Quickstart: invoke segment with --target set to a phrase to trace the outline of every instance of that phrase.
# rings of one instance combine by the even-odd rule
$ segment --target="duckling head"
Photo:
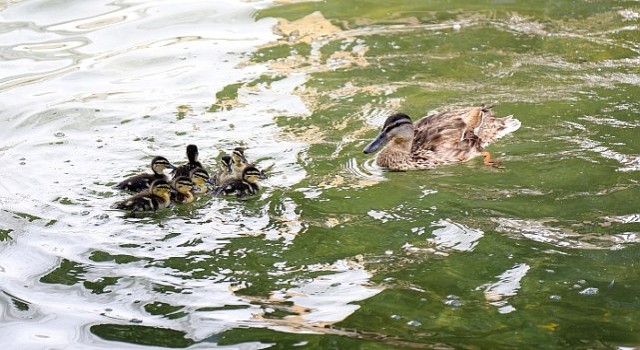
[[[169,169],[175,170],[177,166],[175,166],[169,162],[166,158],[161,156],[157,156],[152,159],[151,166],[152,170],[157,174],[162,174],[164,170],[168,168]]]
[[[168,181],[160,179],[153,181],[150,187],[150,190],[152,194],[162,197],[164,197],[168,198],[170,195],[172,189],[171,186]]]
[[[187,146],[186,151],[187,156],[189,163],[195,163],[198,161],[199,151],[198,153],[198,148],[196,145],[192,144],[191,144]]]
[[[242,174],[243,180],[249,183],[253,184],[257,184],[264,174],[263,172],[254,166],[250,165],[251,166],[248,166],[244,169]]]
[[[232,170],[232,157],[227,155],[221,157],[219,167],[220,165],[220,170],[223,172],[231,172]]]
[[[408,115],[402,113],[398,113],[388,117],[385,122],[380,132],[372,142],[364,148],[363,152],[368,154],[377,151],[380,147],[385,145],[390,142],[396,146],[408,151],[410,151],[414,135],[413,123]]]
[[[189,177],[185,176],[180,176],[173,181],[173,186],[178,193],[185,194],[189,193],[193,188],[194,187],[194,183]]]
[[[248,162],[244,153],[245,152],[245,148],[239,147],[235,147],[231,155],[233,164],[236,165],[247,164]]]
[[[208,172],[202,168],[198,167],[198,168],[193,169],[190,174],[190,177],[192,181],[196,186],[201,187],[205,187],[207,183],[208,184],[215,185],[214,181],[210,176]]]

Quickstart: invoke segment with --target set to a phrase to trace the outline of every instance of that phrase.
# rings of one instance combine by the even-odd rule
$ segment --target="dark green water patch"
[[[118,264],[125,264],[138,261],[145,260],[149,260],[147,259],[139,258],[132,256],[121,254],[113,255],[109,253],[101,251],[93,251],[89,259],[96,262],[102,262],[113,261]]]
[[[11,229],[0,229],[0,241],[7,241],[12,239],[11,235],[10,234],[15,230]]]
[[[46,275],[45,275],[40,278],[40,282],[44,283],[68,285],[68,286],[77,284],[78,282],[83,281],[83,276],[87,269],[84,265],[67,259],[62,259],[58,267]]]
[[[83,286],[87,289],[92,291],[92,293],[96,294],[100,294],[109,293],[113,290],[108,289],[108,287],[113,286],[122,278],[119,277],[103,277],[93,281],[87,281],[83,282]]]
[[[190,339],[186,338],[184,332],[165,328],[137,325],[102,324],[91,326],[90,332],[106,340],[143,345],[164,347],[173,348],[185,348],[195,343]]]
[[[181,306],[176,306],[161,302],[155,302],[144,305],[145,311],[152,315],[161,315],[169,319],[176,319],[184,317],[188,315],[188,313],[184,311],[180,311],[185,307]]]

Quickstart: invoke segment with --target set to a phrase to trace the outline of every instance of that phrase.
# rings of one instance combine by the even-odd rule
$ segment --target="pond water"
[[[0,4],[0,311],[0,342],[6,349],[295,348],[383,348],[631,348],[640,346],[640,142],[636,132],[640,124],[640,4],[636,1],[393,1],[306,1],[174,0],[62,1],[24,0]],[[488,148],[504,162],[504,169],[483,167],[480,159],[427,171],[396,173],[382,171],[363,150],[387,115],[400,110],[416,118],[431,111],[493,103],[499,115],[514,114],[523,124],[519,130]],[[135,216],[109,208],[126,196],[110,187],[131,174],[147,171],[151,158],[161,154],[177,164],[185,162],[185,145],[198,144],[203,164],[214,170],[219,157],[237,146],[247,147],[247,156],[269,174],[258,196],[247,199],[201,197],[193,204]]]

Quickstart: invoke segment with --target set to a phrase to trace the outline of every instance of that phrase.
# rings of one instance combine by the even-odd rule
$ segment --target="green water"
[[[75,146],[90,146],[90,156],[104,159],[109,169],[82,166],[76,171],[55,163],[66,175],[59,181],[76,184],[90,178],[87,188],[64,194],[48,185],[44,193],[55,199],[36,201],[35,209],[12,208],[11,184],[27,180],[9,180],[3,199],[5,224],[0,235],[8,263],[3,269],[2,317],[16,329],[45,340],[24,341],[25,349],[67,346],[133,348],[137,345],[178,348],[370,349],[451,348],[619,349],[640,346],[640,190],[640,144],[637,134],[640,104],[640,5],[634,1],[393,1],[389,2],[354,0],[292,3],[252,11],[256,23],[276,18],[306,25],[258,44],[242,55],[242,67],[263,67],[240,78],[216,81],[215,90],[179,90],[182,97],[166,100],[137,91],[133,112],[122,105],[129,99],[71,105],[87,111],[65,114],[74,121],[91,120],[89,127],[72,126],[76,132],[103,130],[104,148],[82,138]],[[249,145],[249,155],[271,174],[260,196],[244,201],[202,198],[192,206],[135,218],[104,210],[117,196],[108,186],[146,161],[126,155],[139,148],[180,160],[189,141],[210,147],[207,161],[213,164],[212,148],[227,149],[238,144]],[[417,118],[431,111],[493,103],[499,115],[514,114],[523,126],[488,149],[504,162],[504,169],[484,168],[480,159],[431,171],[392,173],[377,169],[362,149],[376,134],[385,116],[399,110]],[[67,321],[79,336],[47,334],[47,315]],[[19,141],[8,143],[0,154],[17,164]],[[319,18],[329,32],[303,30],[312,26],[310,18]],[[4,101],[7,120],[20,119],[20,112]],[[39,262],[37,271],[19,272],[28,259]],[[63,152],[74,163],[74,143],[65,141]],[[308,110],[292,108],[291,96],[298,96]],[[69,297],[56,305],[45,294]],[[43,112],[43,120],[55,120],[52,107]],[[38,119],[30,116],[25,124],[38,127]],[[120,63],[137,67],[135,57]],[[149,128],[151,140],[138,128]],[[149,104],[159,104],[162,117]],[[33,189],[28,198],[42,196]]]

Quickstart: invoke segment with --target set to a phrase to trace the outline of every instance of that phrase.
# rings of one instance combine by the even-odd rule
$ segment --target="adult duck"
[[[500,118],[488,107],[482,105],[477,107],[447,111],[428,115],[418,120],[414,123],[408,115],[401,113],[394,114],[388,117],[376,139],[364,148],[364,153],[373,153],[383,146],[382,150],[376,155],[376,165],[394,171],[402,171],[432,169],[441,165],[463,162],[480,155],[485,155],[484,164],[488,165],[495,164],[490,159],[490,154],[483,149],[503,136],[517,130],[522,123],[511,115]]]

